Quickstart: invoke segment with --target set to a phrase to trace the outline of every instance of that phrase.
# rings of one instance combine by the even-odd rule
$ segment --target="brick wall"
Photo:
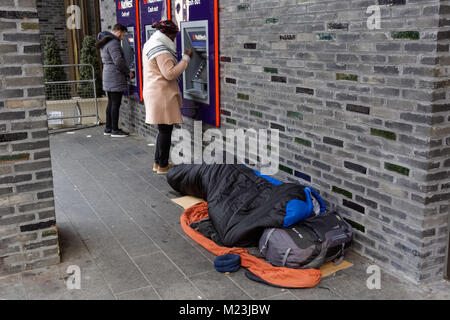
[[[220,33],[222,130],[229,128],[280,128],[280,179],[311,185],[318,189],[330,207],[334,207],[352,223],[356,231],[354,250],[372,259],[384,269],[400,274],[415,282],[442,278],[447,244],[450,191],[450,113],[448,87],[450,1],[428,0],[300,0],[294,1],[220,0]],[[154,141],[155,128],[144,124],[144,109],[142,104],[125,99],[121,115],[123,126]],[[368,30],[367,19],[373,15],[366,10],[373,5],[379,5],[381,12],[381,30]],[[186,118],[183,127],[192,128],[192,120]]]
[[[54,35],[60,48],[60,53],[63,64],[70,64],[69,55],[67,51],[68,45],[66,22],[66,18],[65,1],[63,0],[52,1],[50,6],[48,1],[36,0],[38,12],[41,35],[41,41],[42,53],[44,50],[45,40],[45,36],[50,35]]]
[[[35,0],[0,0],[0,163],[0,276],[29,269],[55,264],[59,262],[58,236],[56,230],[52,170],[45,105],[41,54],[39,42],[39,26]]]
[[[101,29],[104,31],[110,30],[111,31],[113,26],[117,23],[116,18],[116,16],[115,1],[111,0],[100,0],[100,5],[101,25]]]

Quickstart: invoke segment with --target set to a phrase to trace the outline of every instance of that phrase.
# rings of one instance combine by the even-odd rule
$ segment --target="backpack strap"
[[[318,269],[322,265],[324,260],[326,256],[327,250],[326,251],[328,241],[324,241],[322,244],[320,253],[309,263],[301,268],[304,269]]]
[[[289,248],[287,249],[282,261],[282,267],[285,267],[287,260],[288,257],[291,250],[291,248]]]
[[[264,246],[260,249],[260,253],[262,254],[262,252],[267,246],[269,240],[275,230],[275,228],[272,228],[268,233],[265,240]]]
[[[337,266],[342,263],[343,259],[344,259],[344,255],[341,255],[337,261],[335,262],[334,263],[335,266]]]
[[[337,257],[339,256],[338,260],[334,263],[335,266],[339,265],[343,260],[344,259],[345,247],[345,243],[343,243],[341,248],[337,255],[331,260],[333,260]]]
[[[310,263],[302,267],[302,269],[315,269],[320,268],[320,266],[324,263],[327,251],[328,243],[328,241],[324,241],[322,244],[320,254],[313,259]],[[334,257],[330,259],[331,261],[339,257],[338,261],[334,262],[336,266],[340,264],[344,258],[345,249],[345,243],[344,243],[339,251]]]

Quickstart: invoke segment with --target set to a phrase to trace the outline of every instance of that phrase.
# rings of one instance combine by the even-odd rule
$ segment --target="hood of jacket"
[[[120,40],[117,36],[112,33],[108,31],[103,31],[105,32],[100,32],[97,37],[96,47],[99,49],[103,48],[108,42],[112,40],[116,40],[120,41]]]

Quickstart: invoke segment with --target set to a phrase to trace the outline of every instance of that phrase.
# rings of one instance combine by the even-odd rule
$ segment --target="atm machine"
[[[136,66],[135,55],[136,57],[135,43],[134,28],[132,27],[127,27],[127,33],[124,38],[121,42],[121,45],[124,53],[125,59],[131,72],[133,72],[136,76]],[[136,86],[137,82],[136,81],[136,77],[129,81],[131,85],[132,86]]]
[[[127,27],[128,32],[122,42],[122,46],[126,60],[130,69],[135,75],[134,79],[130,79],[129,84],[130,89],[129,94],[131,98],[138,101],[142,101],[142,75],[141,60],[140,27],[141,29],[139,18],[139,0],[115,0],[116,4],[116,10],[117,22]]]
[[[206,105],[210,105],[210,98],[209,89],[210,79],[209,74],[210,68],[208,38],[208,20],[203,20],[201,21],[196,21],[182,22],[181,34],[182,48],[186,49],[190,48],[193,52],[190,64],[183,75],[183,93],[184,99],[197,102]]]
[[[208,1],[200,1],[178,0],[175,3],[175,15],[180,28],[180,32],[177,39],[178,54],[180,59],[185,50],[189,48],[194,52],[188,67],[183,74],[183,80],[180,86],[183,97],[183,106],[182,111],[183,115],[194,118],[196,120],[201,120],[214,126],[220,127],[219,82],[219,71],[218,0]]]

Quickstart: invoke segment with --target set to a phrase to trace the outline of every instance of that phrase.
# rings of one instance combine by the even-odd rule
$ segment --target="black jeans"
[[[157,137],[156,146],[155,159],[155,163],[158,164],[162,169],[168,166],[169,157],[170,153],[171,141],[173,125],[159,124],[158,127],[159,133]]]
[[[108,102],[106,112],[106,129],[111,129],[115,131],[119,130],[118,126],[119,116],[120,107],[122,99],[123,93],[121,92],[107,92],[108,100]]]

